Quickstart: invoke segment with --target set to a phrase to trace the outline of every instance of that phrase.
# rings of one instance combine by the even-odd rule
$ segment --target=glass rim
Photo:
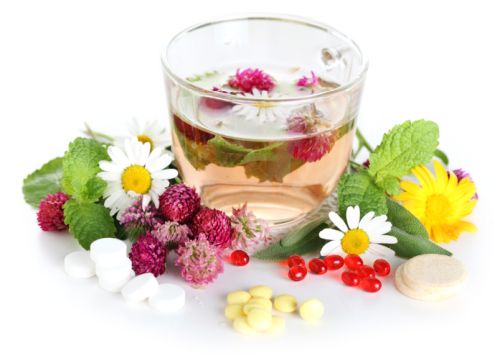
[[[202,96],[220,99],[231,102],[246,103],[270,103],[274,104],[278,103],[299,102],[311,101],[343,92],[353,87],[363,80],[368,69],[368,59],[357,43],[346,35],[329,25],[306,18],[292,15],[263,13],[253,13],[249,14],[243,14],[213,18],[210,20],[198,23],[186,28],[174,35],[162,51],[161,55],[162,67],[168,76],[181,86]],[[192,32],[211,25],[242,20],[259,20],[282,21],[312,27],[326,32],[333,35],[339,36],[349,43],[357,50],[360,55],[361,63],[361,69],[352,80],[333,89],[318,93],[301,96],[273,98],[249,97],[238,94],[232,94],[219,92],[203,88],[179,76],[174,72],[167,59],[167,55],[171,47],[175,41]]]

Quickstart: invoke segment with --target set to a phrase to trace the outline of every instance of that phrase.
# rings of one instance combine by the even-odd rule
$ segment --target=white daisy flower
[[[288,113],[285,107],[274,105],[269,102],[262,102],[264,103],[246,104],[240,104],[233,106],[232,111],[234,114],[242,116],[248,120],[257,120],[261,122],[273,122],[277,120],[286,120]],[[266,91],[261,91],[253,87],[252,94],[245,94],[245,96],[251,99],[253,98],[258,99],[276,99],[280,97],[276,96],[272,96]]]
[[[111,210],[111,215],[118,213],[118,219],[120,219],[123,212],[141,195],[143,209],[152,201],[157,208],[159,205],[159,197],[169,185],[169,179],[177,178],[178,172],[174,169],[166,169],[174,159],[159,147],[150,152],[151,146],[149,142],[143,143],[133,139],[124,140],[124,147],[110,146],[107,151],[112,161],[100,161],[99,165],[102,171],[97,175],[107,182],[107,188],[104,194],[105,199],[104,206]]]
[[[331,241],[324,245],[320,252],[321,256],[325,256],[339,252],[347,254],[355,254],[359,255],[369,251],[372,255],[385,257],[394,256],[395,252],[389,248],[384,246],[384,244],[393,244],[397,243],[397,238],[386,234],[391,230],[392,226],[385,215],[375,217],[375,212],[369,212],[360,219],[360,209],[358,205],[354,207],[348,207],[346,213],[347,225],[344,221],[338,214],[333,211],[329,213],[329,217],[337,229],[326,228],[319,232],[319,237]]]
[[[162,125],[159,121],[156,120],[139,123],[135,118],[129,123],[129,137],[122,137],[117,140],[117,145],[123,147],[125,140],[131,137],[137,140],[142,143],[149,143],[152,151],[153,150],[160,147],[163,151],[167,147],[171,145],[171,138],[170,133],[167,129],[167,127]]]

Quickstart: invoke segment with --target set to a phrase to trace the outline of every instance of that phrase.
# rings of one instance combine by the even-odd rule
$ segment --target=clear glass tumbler
[[[162,54],[170,114],[175,158],[184,181],[198,190],[205,205],[231,212],[232,208],[246,203],[249,210],[276,225],[296,222],[319,207],[334,189],[349,161],[362,90],[367,68],[367,61],[357,45],[344,35],[331,27],[308,20],[288,16],[250,15],[215,20],[188,28],[174,37]]]

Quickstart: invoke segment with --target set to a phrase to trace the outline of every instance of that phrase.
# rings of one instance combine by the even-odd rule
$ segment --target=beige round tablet
[[[411,287],[417,289],[425,290],[429,292],[437,291],[441,291],[446,288],[454,288],[463,284],[467,277],[467,273],[462,263],[453,257],[443,255],[429,254],[414,257],[405,263],[401,275],[406,284]]]
[[[434,294],[415,290],[407,285],[404,281],[402,277],[402,273],[405,263],[397,268],[395,275],[394,282],[396,287],[399,292],[406,296],[417,300],[428,301],[437,301],[440,299],[438,294],[434,293]]]
[[[455,270],[450,267],[450,261],[444,258],[445,266],[438,264],[443,260],[440,256],[439,258],[429,257],[434,258],[434,262],[422,262],[422,258],[412,265],[413,259],[398,267],[395,274],[395,286],[401,293],[411,298],[424,301],[438,301],[447,299],[455,295],[461,288],[466,278],[465,271]],[[419,267],[415,266],[423,264],[427,264],[428,268],[419,275]],[[444,273],[449,272],[449,274],[432,276],[429,271],[433,269],[436,272],[440,272]],[[463,269],[462,263],[458,263],[462,269]],[[452,273],[456,275],[456,278],[452,277]],[[404,277],[409,273],[410,277]],[[425,255],[428,256],[436,256],[434,255]],[[409,271],[406,269],[410,266]],[[437,261],[438,265],[435,264]]]

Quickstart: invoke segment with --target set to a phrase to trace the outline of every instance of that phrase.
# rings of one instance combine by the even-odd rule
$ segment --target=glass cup
[[[219,19],[188,28],[174,37],[163,52],[162,57],[170,113],[174,155],[184,182],[198,190],[205,206],[221,209],[230,213],[232,208],[247,204],[248,210],[276,225],[288,225],[299,221],[318,208],[333,191],[349,162],[362,90],[367,68],[367,61],[357,45],[343,34],[328,26],[312,21],[288,16],[250,15]]]

